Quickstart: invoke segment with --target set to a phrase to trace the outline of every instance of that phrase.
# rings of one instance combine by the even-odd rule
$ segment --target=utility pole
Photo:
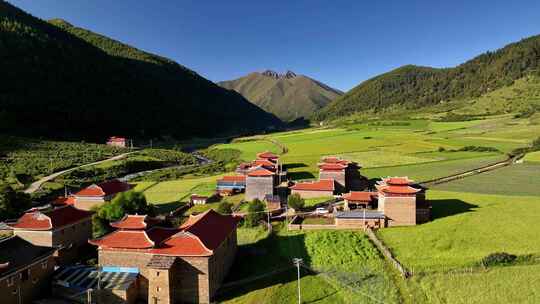
[[[301,304],[301,297],[300,280],[300,267],[303,260],[300,258],[295,258],[293,259],[293,263],[297,268],[298,286],[298,304]]]

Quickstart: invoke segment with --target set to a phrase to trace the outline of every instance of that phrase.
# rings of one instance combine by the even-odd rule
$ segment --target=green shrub
[[[303,208],[305,204],[305,200],[297,193],[293,194],[288,197],[288,207],[292,208],[297,211],[302,209]]]
[[[245,218],[244,224],[248,227],[254,227],[258,225],[259,221],[261,221],[265,216],[264,212],[265,208],[264,204],[258,199],[254,199],[249,205],[248,209],[248,213]]]
[[[502,265],[506,265],[510,264],[516,260],[517,257],[518,256],[503,252],[496,252],[498,253],[493,253],[487,256],[482,259],[481,264],[485,267],[497,266]]]
[[[232,204],[227,201],[222,201],[218,206],[216,209],[217,212],[221,214],[232,214]]]

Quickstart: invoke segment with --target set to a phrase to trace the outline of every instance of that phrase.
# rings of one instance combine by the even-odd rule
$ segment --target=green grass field
[[[494,171],[488,172],[443,184],[433,186],[432,189],[462,192],[480,193],[506,195],[515,195],[536,196],[540,197],[540,163],[526,162],[522,164],[517,164],[499,169]]]
[[[302,257],[305,264],[327,275],[315,274],[303,269],[301,280],[303,303],[380,303],[399,303],[399,297],[392,278],[382,259],[376,250],[362,233],[343,231],[312,231],[308,233],[286,231],[282,225],[275,225],[274,233],[266,235],[259,230],[238,229],[239,240],[243,240],[235,266],[235,272],[228,277],[227,282],[258,275],[286,267],[287,270],[226,291],[217,299],[221,303],[296,303],[296,272],[291,263],[292,257]],[[344,285],[353,287],[352,291]]]
[[[527,163],[540,163],[540,151],[536,152],[529,153],[525,156],[524,161]]]

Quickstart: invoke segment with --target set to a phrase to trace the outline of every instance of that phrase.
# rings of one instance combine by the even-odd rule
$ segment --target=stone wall
[[[55,264],[52,256],[42,258],[13,274],[9,276],[0,279],[0,303],[4,304],[30,304],[35,300],[48,295],[51,289],[50,283]]]
[[[364,229],[368,227],[375,228],[382,228],[386,226],[385,219],[361,219],[353,218],[355,219],[347,218],[342,218],[336,217],[335,222],[336,226],[340,229]]]
[[[256,177],[246,176],[246,190],[245,199],[249,201],[253,200],[256,198],[260,200],[264,199],[266,195],[273,195],[275,186],[275,176],[261,177]]]
[[[382,211],[388,219],[388,226],[399,226],[416,225],[416,200],[415,196],[391,196],[379,195],[379,203],[378,205],[379,211]]]

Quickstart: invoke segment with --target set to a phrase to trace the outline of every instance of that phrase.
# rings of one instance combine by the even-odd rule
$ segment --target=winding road
[[[97,165],[105,162],[110,161],[119,160],[124,158],[130,154],[134,153],[136,151],[131,151],[133,152],[128,152],[117,155],[109,158],[94,162],[67,169],[60,171],[54,173],[44,177],[32,183],[28,188],[24,190],[24,193],[30,194],[35,192],[40,189],[43,184],[56,178],[62,175],[70,172],[77,169],[89,166]]]

